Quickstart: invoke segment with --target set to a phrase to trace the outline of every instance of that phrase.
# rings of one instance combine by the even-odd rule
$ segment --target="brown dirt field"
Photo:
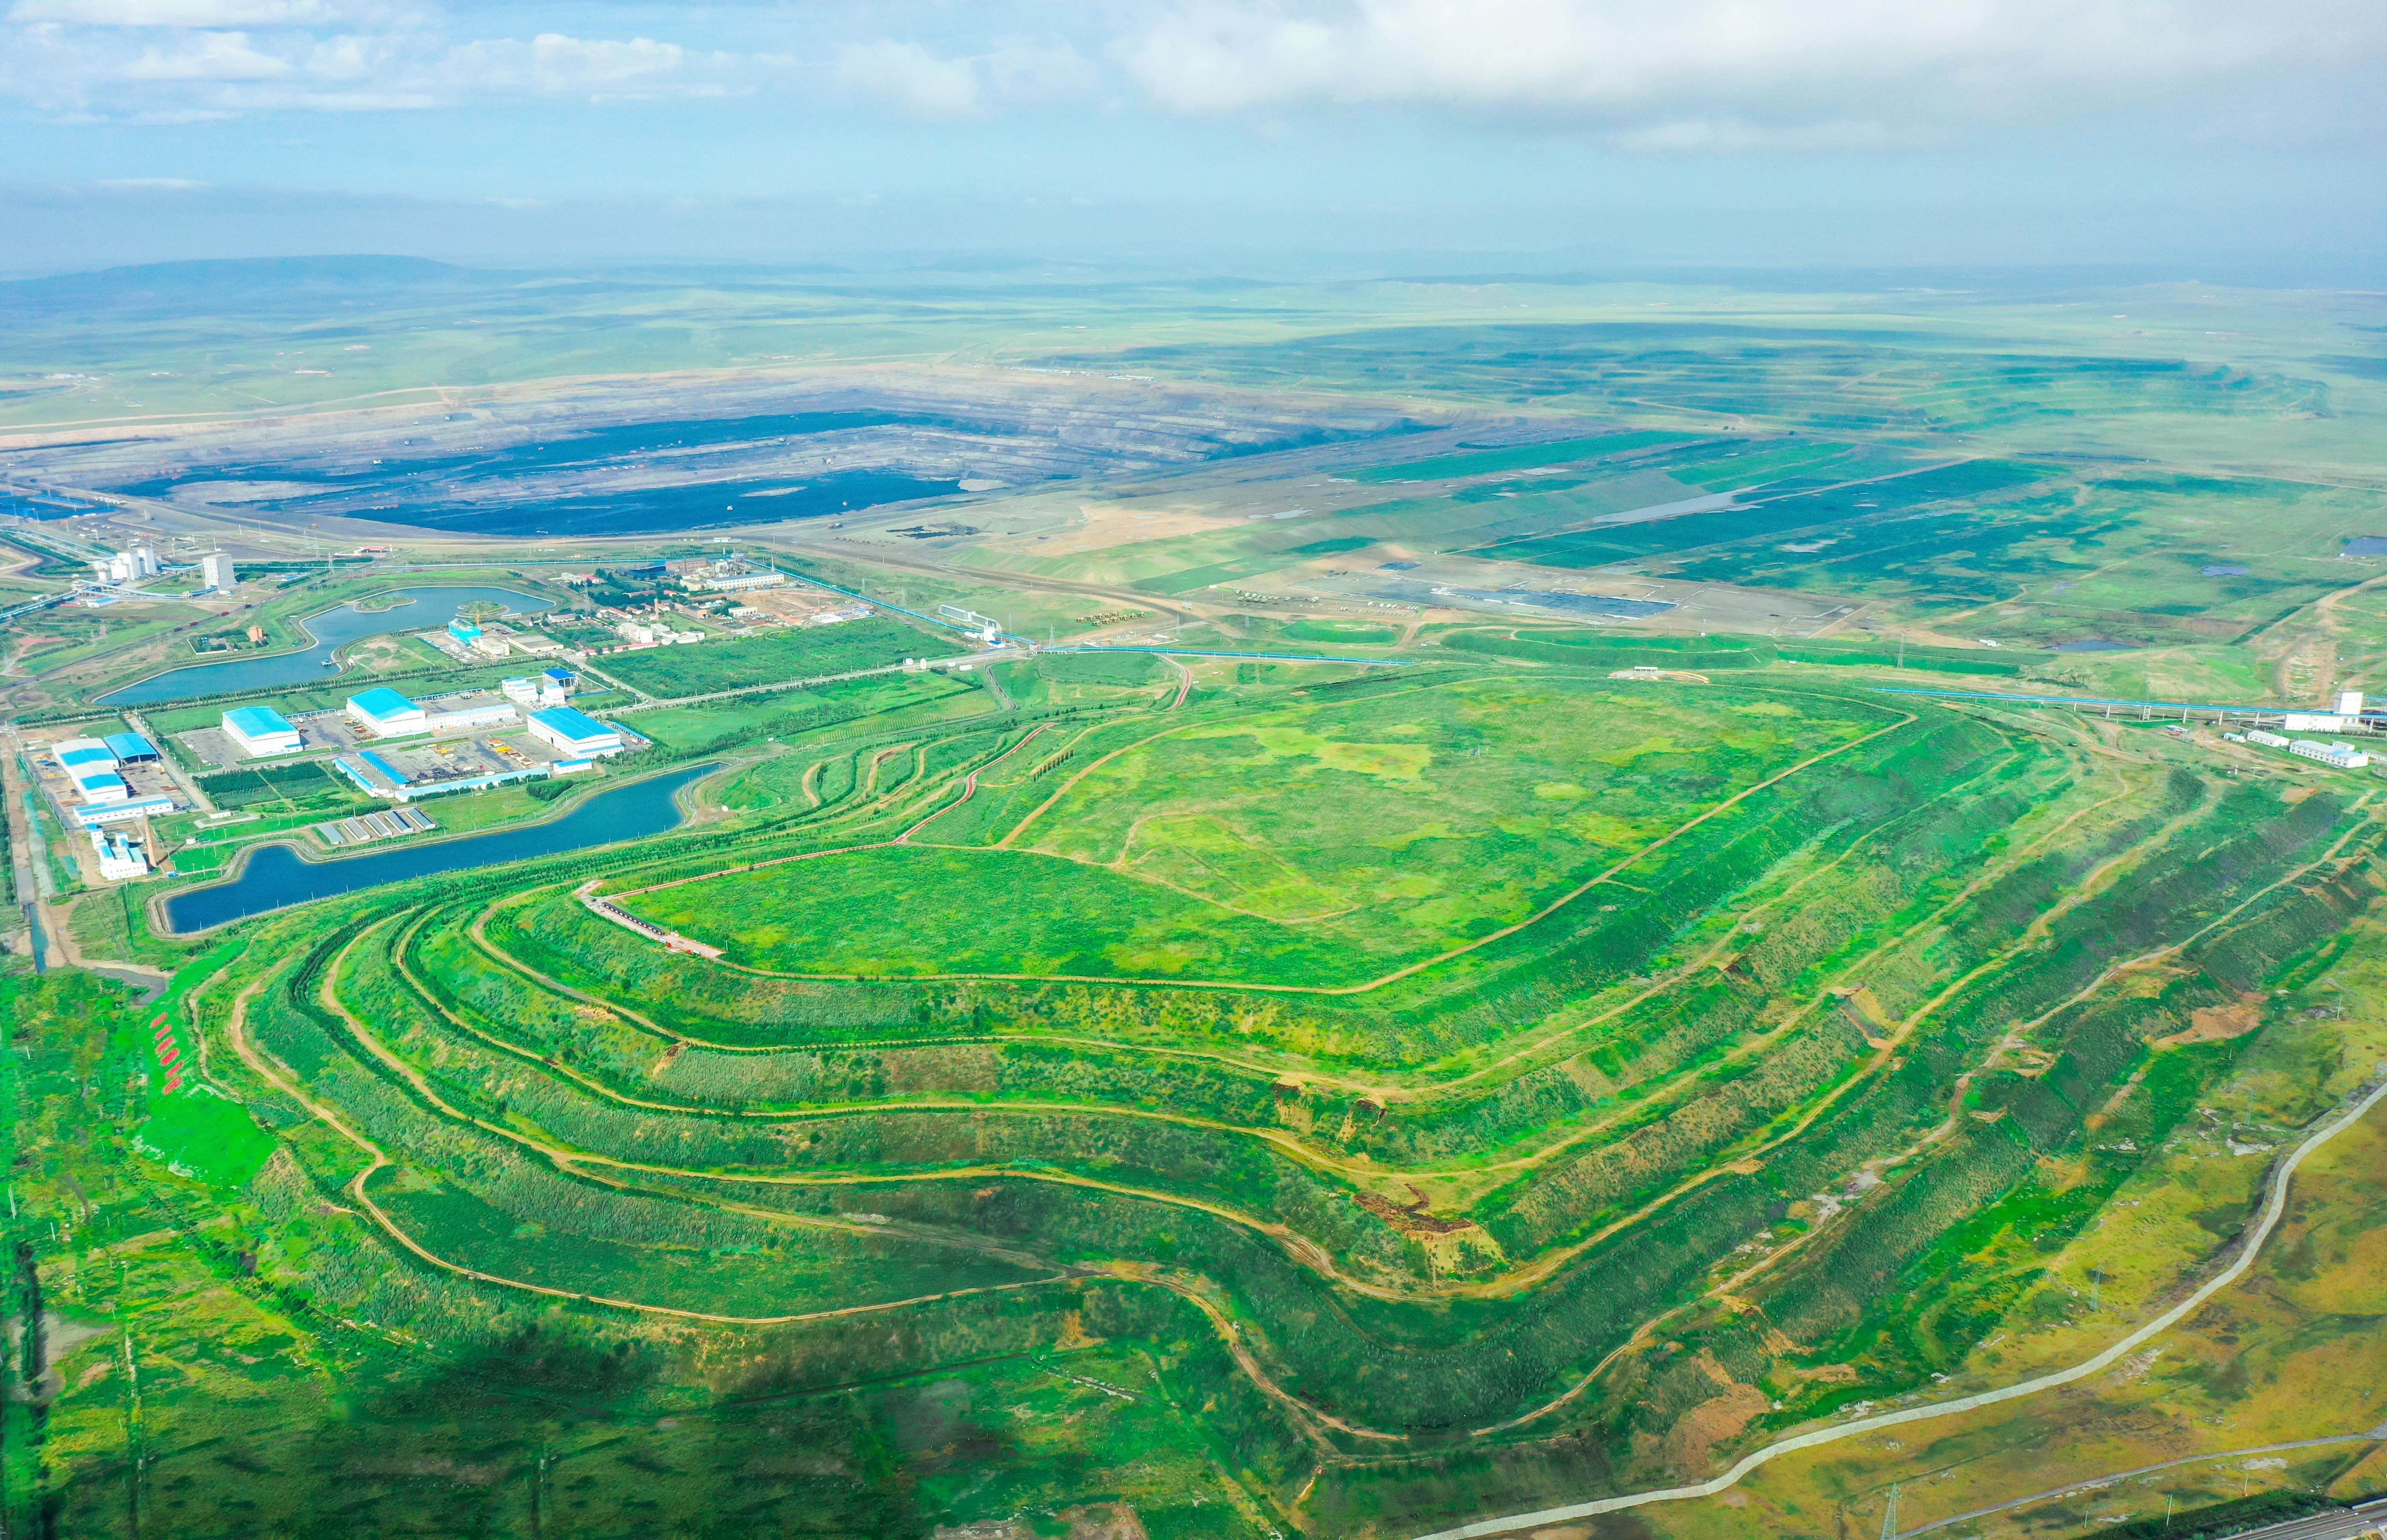
[[[2159,1048],[2183,1046],[2191,1043],[2227,1041],[2254,1030],[2261,1025],[2260,1004],[2265,997],[2260,994],[2246,994],[2235,1004],[2225,1007],[2208,1007],[2193,1012],[2191,1028],[2158,1041],[2153,1045]]]
[[[1749,1423],[1770,1407],[1769,1398],[1754,1386],[1737,1383],[1722,1395],[1694,1406],[1668,1433],[1662,1456],[1668,1468],[1686,1476],[1705,1476],[1713,1473],[1711,1451],[1714,1444],[1737,1435]]]

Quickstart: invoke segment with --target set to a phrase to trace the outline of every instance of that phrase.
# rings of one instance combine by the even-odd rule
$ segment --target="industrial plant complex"
[[[252,821],[260,814],[211,808],[204,786],[254,771],[286,776],[284,767],[319,766],[330,784],[388,804],[388,810],[316,821],[307,827],[322,847],[338,848],[431,830],[435,823],[412,805],[421,800],[587,772],[599,761],[647,745],[648,738],[572,706],[580,677],[570,668],[555,666],[482,688],[416,699],[386,685],[360,689],[335,708],[294,711],[257,702],[218,711],[215,722],[156,738],[145,732],[69,728],[52,742],[32,744],[35,772],[62,822],[89,835],[88,871],[102,882],[143,877],[166,865],[172,847],[200,843],[213,826]],[[171,839],[153,826],[174,817]]]

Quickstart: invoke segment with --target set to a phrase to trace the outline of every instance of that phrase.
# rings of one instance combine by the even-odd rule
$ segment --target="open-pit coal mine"
[[[511,387],[437,405],[301,414],[56,439],[0,452],[10,476],[33,483],[147,499],[194,512],[254,516],[273,524],[338,518],[503,536],[635,535],[809,518],[1089,475],[1142,473],[1225,457],[1387,435],[1422,425],[1379,406],[1268,398],[1087,374],[991,369],[966,372],[648,378]]]

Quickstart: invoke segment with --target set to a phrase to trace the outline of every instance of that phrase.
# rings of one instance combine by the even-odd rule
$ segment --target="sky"
[[[1460,260],[1717,266],[2050,264],[2362,263],[2387,247],[2387,6],[2375,0],[730,0],[723,5],[442,3],[438,0],[0,0],[0,272],[20,274],[183,258],[382,252],[517,266],[675,261],[837,262],[948,251],[1181,268]]]

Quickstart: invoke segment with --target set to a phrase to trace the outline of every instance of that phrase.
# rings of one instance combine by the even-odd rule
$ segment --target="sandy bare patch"
[[[2201,1042],[2226,1041],[2250,1032],[2261,1025],[2261,993],[2243,994],[2238,1003],[2226,1006],[2206,1007],[2192,1013],[2191,1028],[2155,1041],[2154,1047],[2174,1047]]]

